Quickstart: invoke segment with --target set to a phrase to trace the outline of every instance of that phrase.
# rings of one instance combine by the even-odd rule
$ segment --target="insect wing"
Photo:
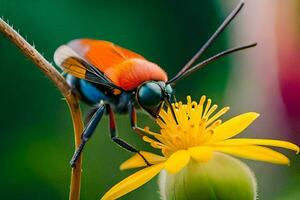
[[[87,39],[79,39],[71,41],[67,44],[72,49],[79,55],[91,64],[97,68],[104,73],[120,64],[129,59],[133,58],[137,58],[145,60],[145,58],[138,54],[107,41]]]
[[[68,46],[64,45],[62,45],[55,51],[54,58],[55,63],[65,71],[65,72],[70,74],[78,78],[87,80],[88,81],[95,83],[100,84],[114,88],[119,88],[116,86],[98,69],[85,60],[72,49]]]

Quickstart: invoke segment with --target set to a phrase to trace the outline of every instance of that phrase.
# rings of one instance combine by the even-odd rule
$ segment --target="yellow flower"
[[[215,114],[213,114],[217,109],[217,105],[211,106],[211,99],[206,100],[206,96],[202,96],[199,103],[192,101],[190,95],[187,98],[187,104],[177,103],[172,105],[177,120],[175,120],[170,107],[166,110],[162,109],[156,121],[161,128],[160,133],[151,132],[147,127],[144,131],[149,134],[142,139],[147,142],[153,147],[161,150],[163,156],[158,155],[148,152],[141,152],[151,165],[137,172],[126,178],[110,189],[101,199],[116,199],[146,183],[164,169],[171,174],[178,173],[192,160],[199,162],[207,162],[214,156],[215,152],[220,152],[243,158],[279,164],[289,164],[289,159],[284,155],[265,146],[281,147],[299,152],[299,146],[285,141],[266,139],[250,139],[246,138],[238,139],[230,139],[240,133],[250,125],[260,114],[252,112],[241,114],[223,123],[219,118],[229,110],[229,107],[225,107]],[[140,156],[136,154],[120,166],[121,170],[146,166],[146,164]]]

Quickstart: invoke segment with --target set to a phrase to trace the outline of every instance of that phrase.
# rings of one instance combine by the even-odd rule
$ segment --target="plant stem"
[[[81,116],[81,111],[79,106],[78,101],[67,101],[70,111],[72,118],[73,125],[74,131],[75,148],[77,148],[79,145],[81,141],[81,135],[83,131],[83,124]],[[77,161],[76,163],[76,167],[71,169],[71,176],[70,187],[69,200],[79,200],[80,198],[81,177],[82,167],[82,152],[81,155]]]
[[[16,31],[8,24],[4,20],[0,18],[0,31],[13,43],[21,50],[23,54],[27,56],[54,84],[65,98],[69,107],[74,129],[75,148],[78,146],[81,140],[81,134],[83,130],[83,125],[81,112],[79,104],[77,97],[73,94],[71,89],[65,80],[52,64],[51,64],[31,45]],[[72,168],[71,175],[69,200],[79,200],[80,198],[81,175],[82,167],[82,160],[83,159],[79,158],[76,164],[76,168]]]

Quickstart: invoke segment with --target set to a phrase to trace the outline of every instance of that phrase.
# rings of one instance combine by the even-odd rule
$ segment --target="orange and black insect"
[[[142,134],[142,129],[137,126],[136,117],[136,108],[140,108],[154,118],[157,118],[160,110],[164,104],[169,105],[176,100],[172,89],[176,82],[215,60],[228,54],[255,46],[256,43],[227,50],[216,55],[195,65],[196,61],[235,17],[243,7],[244,3],[242,1],[230,14],[211,37],[192,58],[174,77],[169,80],[165,71],[156,64],[146,60],[143,56],[109,42],[100,40],[82,39],[73,40],[66,45],[60,46],[56,51],[54,57],[55,63],[63,69],[67,74],[66,78],[69,84],[79,93],[82,100],[87,103],[95,107],[82,135],[82,140],[81,144],[75,152],[71,161],[71,166],[75,166],[75,164],[86,143],[92,135],[97,125],[106,111],[108,113],[110,122],[110,135],[112,140],[120,146],[132,152],[137,153],[141,156],[148,165],[150,165],[137,149],[118,137],[114,117],[114,113],[129,113],[132,129],[139,134]],[[175,120],[177,121],[175,115],[174,110],[171,109]]]

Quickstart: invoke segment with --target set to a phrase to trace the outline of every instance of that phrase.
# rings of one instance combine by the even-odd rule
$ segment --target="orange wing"
[[[145,60],[145,58],[140,55],[126,49],[118,46],[110,42],[101,40],[83,39],[78,39],[72,41],[68,43],[69,48],[70,47],[83,58],[91,64],[97,68],[104,73],[112,67],[113,67],[120,64],[125,61],[132,58],[137,58]]]
[[[80,78],[100,84],[104,82],[106,84],[111,81],[110,85],[114,85],[127,91],[135,90],[141,83],[152,80],[167,82],[167,74],[159,66],[147,60],[140,55],[106,41],[85,39],[78,39],[70,42],[69,43],[58,48],[55,53],[54,59],[57,65],[62,67],[64,71]],[[83,65],[79,65],[73,62],[71,64],[69,61],[75,58],[85,62],[87,62]],[[102,80],[99,80],[99,76]],[[98,70],[95,74],[94,72]]]

